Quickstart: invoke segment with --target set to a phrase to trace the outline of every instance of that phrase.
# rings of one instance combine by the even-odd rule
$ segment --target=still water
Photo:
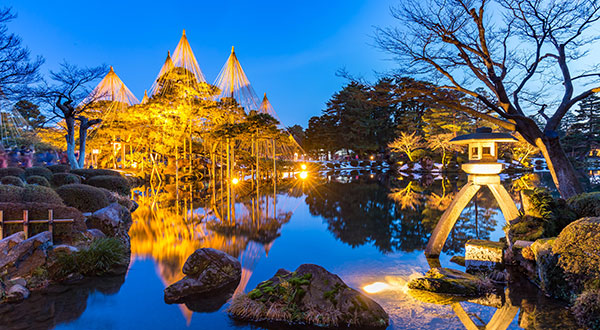
[[[124,277],[91,280],[81,284],[56,288],[48,294],[36,294],[4,315],[0,325],[2,329],[226,329],[263,329],[257,326],[231,320],[225,312],[229,302],[209,301],[198,306],[168,305],[162,300],[165,287],[182,278],[181,268],[187,257],[198,248],[210,247],[222,250],[240,259],[243,269],[242,280],[235,293],[247,292],[282,268],[293,270],[303,263],[317,264],[340,276],[349,286],[359,289],[376,282],[385,283],[385,290],[369,295],[391,315],[390,329],[475,329],[484,327],[498,329],[575,329],[571,315],[560,303],[547,298],[525,280],[509,285],[502,297],[466,302],[444,301],[411,295],[405,287],[410,277],[427,272],[429,267],[423,253],[429,235],[443,211],[465,182],[465,178],[419,177],[392,177],[383,173],[355,172],[348,176],[335,173],[311,177],[306,180],[292,179],[277,185],[254,187],[247,181],[233,187],[235,206],[227,220],[226,192],[199,185],[173,185],[139,189],[137,198],[141,207],[133,214],[134,223],[130,231],[132,250],[130,269]],[[490,193],[483,190],[466,208],[446,243],[445,251],[440,260],[443,266],[464,269],[449,262],[451,256],[463,253],[464,243],[470,238],[497,239],[503,236],[504,221]],[[536,184],[534,177],[514,178],[502,181],[517,199],[517,189]]]

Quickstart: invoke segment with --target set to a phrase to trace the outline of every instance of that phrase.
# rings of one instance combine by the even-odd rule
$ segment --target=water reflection
[[[88,325],[98,314],[111,320],[113,329],[127,329],[130,322],[153,329],[172,328],[182,329],[193,326],[192,315],[198,327],[226,328],[230,327],[251,328],[248,324],[230,321],[223,311],[229,297],[217,297],[191,305],[180,305],[172,311],[162,300],[162,289],[184,277],[181,270],[186,258],[198,248],[209,247],[224,251],[240,259],[242,266],[242,279],[234,294],[248,291],[282,267],[290,268],[306,262],[317,263],[338,274],[351,286],[360,288],[367,284],[380,283],[366,290],[391,314],[393,329],[455,329],[462,326],[468,329],[488,327],[496,310],[508,306],[518,306],[518,317],[508,315],[502,319],[511,319],[509,328],[523,327],[536,329],[551,328],[552,319],[571,320],[566,309],[544,296],[528,283],[512,284],[495,302],[445,300],[411,294],[406,285],[411,278],[427,271],[428,265],[421,251],[425,248],[431,231],[466,179],[459,177],[394,177],[384,173],[366,172],[347,175],[332,172],[319,177],[310,172],[304,180],[296,174],[274,184],[258,186],[246,180],[232,186],[228,197],[227,188],[202,183],[169,185],[138,188],[136,198],[140,208],[133,214],[134,222],[130,230],[132,255],[129,281],[138,281],[135,288],[124,286],[114,299],[119,302],[131,302],[131,295],[148,301],[124,313],[92,301],[95,290],[111,295],[120,290],[123,279],[110,290],[73,286],[71,291],[48,295],[34,295],[22,305],[0,305],[0,316],[3,327],[9,319],[15,322],[8,329],[22,328],[23,311],[41,309],[47,306],[70,312],[36,314],[47,316],[37,325],[39,329],[51,328],[60,323],[72,322],[59,327],[66,328]],[[472,238],[497,239],[500,215],[495,201],[487,190],[482,190],[466,208],[449,237],[442,261],[447,261],[449,255],[462,252],[465,241]],[[518,190],[533,184],[528,177],[504,181],[506,188],[518,199]],[[185,316],[185,325],[174,322],[172,313]],[[143,308],[152,308],[158,316],[149,316]],[[319,239],[318,247],[313,247],[313,239]],[[50,300],[31,300],[39,296]],[[161,280],[152,286],[155,276]],[[331,253],[322,253],[324,246]],[[95,281],[101,287],[104,280]]]

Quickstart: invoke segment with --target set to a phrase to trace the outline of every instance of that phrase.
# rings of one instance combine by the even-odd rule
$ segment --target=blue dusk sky
[[[184,29],[202,71],[209,82],[213,83],[234,45],[240,62],[259,97],[266,93],[284,125],[299,124],[306,128],[309,117],[319,115],[326,102],[347,81],[334,75],[342,67],[354,75],[374,80],[379,72],[384,72],[395,67],[389,56],[373,46],[374,27],[395,24],[388,10],[398,0],[254,1],[112,1],[36,1],[20,0],[4,2],[19,16],[9,24],[9,30],[21,36],[33,55],[42,55],[46,61],[42,73],[55,68],[64,60],[81,66],[112,65],[115,71],[136,96],[140,100],[145,90],[150,88],[169,50],[173,51]]]

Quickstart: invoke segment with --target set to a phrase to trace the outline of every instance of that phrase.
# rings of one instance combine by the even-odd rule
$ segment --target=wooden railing
[[[25,239],[29,238],[30,225],[34,224],[47,223],[51,236],[51,242],[53,239],[54,224],[69,223],[73,223],[75,219],[55,219],[53,214],[53,210],[49,208],[48,213],[48,219],[36,220],[29,220],[29,210],[23,210],[23,216],[21,220],[4,220],[4,215],[2,210],[0,210],[0,239],[4,239],[5,225],[12,224],[23,224],[23,230],[25,234]]]

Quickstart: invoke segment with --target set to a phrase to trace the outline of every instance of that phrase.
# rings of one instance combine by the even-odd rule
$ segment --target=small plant
[[[102,238],[93,241],[89,247],[74,253],[62,253],[57,256],[57,270],[54,276],[59,279],[64,278],[70,274],[75,273],[80,273],[89,276],[100,276],[105,274],[110,271],[113,267],[119,264],[126,256],[126,250],[124,244],[119,240],[115,238]]]
[[[19,187],[23,187],[24,185],[23,181],[18,177],[14,176],[5,176],[0,178],[0,183],[4,185],[11,185]]]

